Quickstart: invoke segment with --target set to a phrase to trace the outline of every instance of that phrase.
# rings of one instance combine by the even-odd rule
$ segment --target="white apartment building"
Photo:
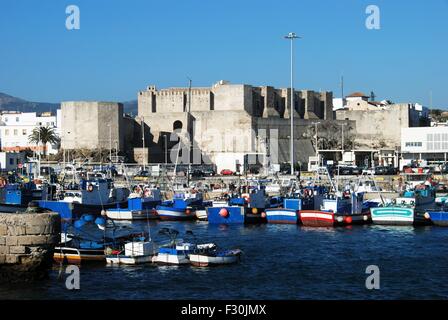
[[[446,162],[448,158],[448,126],[434,126],[432,127],[425,127],[403,128],[401,130],[401,161],[400,166],[402,167],[411,163],[412,160],[422,161],[428,163],[428,164]]]
[[[29,144],[29,137],[35,128],[48,126],[54,128],[57,134],[60,135],[61,129],[61,124],[60,109],[58,109],[56,113],[47,112],[40,114],[33,112],[26,113],[10,111],[3,111],[0,115],[0,143],[2,151],[22,151],[28,149],[42,153],[43,150],[46,149],[47,154],[56,154],[58,151],[58,146],[49,143],[45,146],[33,144]]]

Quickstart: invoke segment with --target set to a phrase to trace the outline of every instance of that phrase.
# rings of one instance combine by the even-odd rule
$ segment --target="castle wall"
[[[70,101],[72,102],[62,102],[61,107],[62,124],[61,139],[61,145],[62,149],[80,149],[84,148],[89,149],[109,149],[111,144],[113,149],[118,145],[118,149],[122,150],[124,145],[123,118],[123,106],[121,103],[103,102]]]
[[[401,105],[393,105],[387,109],[379,109],[373,110],[369,109],[365,110],[358,110],[342,109],[336,111],[336,118],[339,120],[343,120],[347,119],[356,121],[357,132],[356,141],[361,147],[376,148],[393,148],[400,146],[401,140],[401,128],[405,128],[409,127],[410,121],[409,112],[409,108],[407,104]]]
[[[163,89],[158,92],[154,86],[149,86],[147,90],[138,93],[139,109],[139,119],[143,118],[149,129],[153,145],[147,144],[151,148],[149,157],[151,162],[161,161],[165,152],[164,135],[168,135],[174,130],[173,123],[178,120],[182,123],[185,133],[193,134],[194,148],[201,150],[202,154],[212,161],[219,153],[247,153],[256,152],[254,132],[257,127],[254,123],[263,123],[265,127],[275,127],[285,132],[284,143],[284,159],[289,158],[289,130],[291,108],[290,105],[291,89],[287,88],[276,89],[270,86],[257,87],[241,84],[231,84],[223,81],[209,88],[176,88]],[[317,93],[309,90],[294,91],[295,99],[294,116],[296,121],[312,119],[332,119],[332,92]],[[191,94],[191,104],[188,100]],[[170,143],[168,149],[174,146]]]

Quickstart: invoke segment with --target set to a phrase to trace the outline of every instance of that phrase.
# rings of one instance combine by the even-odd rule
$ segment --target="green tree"
[[[45,127],[40,126],[40,127],[35,128],[29,136],[28,141],[31,143],[37,144],[42,143],[44,147],[43,150],[43,154],[45,158],[46,156],[46,147],[47,143],[56,144],[60,143],[60,139],[59,137],[53,128],[47,126]]]

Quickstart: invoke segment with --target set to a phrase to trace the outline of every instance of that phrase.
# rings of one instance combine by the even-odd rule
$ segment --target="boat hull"
[[[191,220],[195,220],[196,218],[195,212],[192,211],[188,214],[186,209],[181,209],[166,207],[157,207],[156,212],[157,210],[157,214],[161,220],[180,221]]]
[[[187,264],[191,263],[187,255],[179,254],[160,253],[158,254],[152,258],[152,262],[159,264],[172,265],[176,265]]]
[[[121,209],[119,210],[107,210],[106,213],[108,218],[114,220],[123,220],[127,221],[132,220],[130,221],[139,220],[155,220],[160,218],[151,210],[146,211],[132,210]]]
[[[344,226],[364,224],[371,222],[370,214],[367,212],[356,214],[339,214],[331,212],[326,211],[310,210],[300,210],[299,213],[300,221],[303,226],[310,227],[331,227]]]
[[[428,211],[429,217],[433,224],[437,226],[448,227],[448,212],[444,211]]]
[[[374,224],[389,225],[413,225],[415,220],[414,219],[414,208],[389,207],[379,207],[375,208],[370,208],[372,221]]]
[[[225,207],[206,207],[207,217],[209,224],[245,224],[245,207],[241,206],[227,206]]]
[[[204,267],[221,265],[232,264],[239,262],[240,258],[240,255],[238,254],[220,257],[218,256],[210,256],[198,254],[191,254],[189,257],[190,261],[193,266]]]
[[[91,205],[78,203],[74,203],[59,201],[53,201],[41,200],[43,201],[38,201],[39,207],[57,212],[61,215],[61,219],[67,221],[79,219],[83,214],[89,214],[97,216],[101,215],[102,210],[117,208],[127,208],[127,201],[121,202],[111,203],[107,203],[103,205]]]
[[[278,208],[276,209],[266,209],[266,218],[268,223],[273,224],[298,224],[300,220],[297,211],[293,209]]]
[[[312,227],[330,227],[334,226],[335,222],[334,213],[314,210],[300,210],[299,212],[299,216],[300,220],[303,225],[303,226]]]
[[[54,251],[53,258],[54,262],[61,262],[71,264],[98,263],[105,263],[105,255],[103,249],[79,249],[67,247],[56,247]]]
[[[115,255],[109,255],[107,256],[106,257],[106,262],[109,264],[115,264],[120,265],[118,264],[131,265],[136,265],[140,264],[151,263],[152,261],[152,255],[135,256]]]

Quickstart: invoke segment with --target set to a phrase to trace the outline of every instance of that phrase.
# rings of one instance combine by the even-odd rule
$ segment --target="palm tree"
[[[35,143],[36,145],[40,143],[42,143],[44,147],[43,150],[43,154],[45,158],[46,156],[46,147],[47,143],[56,144],[60,143],[60,139],[56,132],[55,133],[54,128],[52,128],[47,126],[45,127],[40,126],[33,129],[33,130],[28,139],[30,143]]]

